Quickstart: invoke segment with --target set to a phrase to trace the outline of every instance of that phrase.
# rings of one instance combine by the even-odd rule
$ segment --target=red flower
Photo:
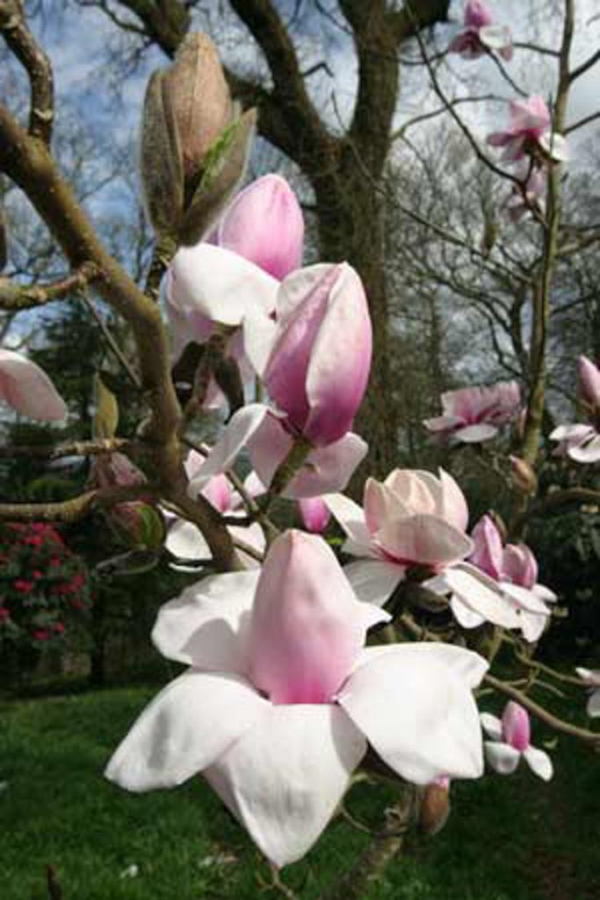
[[[50,632],[46,629],[38,629],[33,632],[32,636],[33,640],[38,641],[46,641],[51,637]]]
[[[18,579],[13,582],[13,586],[15,590],[21,593],[30,593],[35,586],[35,582],[22,579]]]
[[[52,624],[52,629],[55,633],[59,634],[63,634],[65,630],[65,626],[63,622],[56,622]]]
[[[0,607],[0,624],[2,624],[6,622],[10,619],[10,614],[9,610],[5,607]]]

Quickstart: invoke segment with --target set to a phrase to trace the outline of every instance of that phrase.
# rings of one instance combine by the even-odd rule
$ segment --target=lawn
[[[103,781],[101,772],[110,754],[154,689],[131,688],[43,699],[6,702],[0,708],[0,890],[1,900],[48,900],[44,882],[44,865],[51,862],[59,872],[65,900],[236,900],[277,896],[264,888],[270,874],[249,840],[199,778],[173,792],[132,796]],[[552,751],[557,772],[554,780],[547,786],[524,769],[508,779],[493,775],[476,783],[453,786],[453,811],[447,827],[435,838],[411,837],[408,856],[397,860],[364,900],[597,900],[600,896],[600,758],[566,738]],[[303,900],[315,899],[333,877],[348,868],[368,838],[339,818],[304,861],[286,870],[285,878]],[[354,816],[375,822],[374,813],[390,794],[390,788],[357,785],[348,800]],[[536,733],[538,744],[545,735]]]

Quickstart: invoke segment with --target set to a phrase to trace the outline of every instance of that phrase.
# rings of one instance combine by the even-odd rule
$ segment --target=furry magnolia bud
[[[233,102],[216,49],[206,35],[195,33],[188,36],[180,47],[173,65],[167,70],[154,73],[149,82],[144,103],[140,163],[147,213],[157,236],[177,244],[196,244],[212,225],[243,177],[254,131],[255,111],[241,115]]]
[[[419,812],[419,828],[425,835],[433,835],[439,832],[446,824],[450,811],[449,788],[449,780],[440,778],[424,788]]]
[[[512,483],[515,489],[527,495],[531,495],[535,493],[537,489],[537,477],[531,465],[521,458],[514,456],[510,456],[511,473]]]

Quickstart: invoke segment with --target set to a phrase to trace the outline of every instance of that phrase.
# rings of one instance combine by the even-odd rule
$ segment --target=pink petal
[[[541,133],[549,128],[551,122],[550,115],[547,105],[543,97],[536,95],[523,100],[510,101],[510,109],[511,131],[514,133],[520,132]]]
[[[268,174],[256,180],[238,194],[226,211],[218,231],[218,242],[220,246],[236,253],[249,260],[280,281],[300,266],[303,252],[304,224],[301,208],[292,189],[284,178],[274,174]]]
[[[529,547],[524,544],[515,545],[509,543],[504,549],[502,556],[502,576],[514,584],[530,589],[536,584],[538,575],[538,567],[536,559]]]
[[[131,791],[137,792],[177,786],[211,764],[226,751],[229,746],[261,719],[269,709],[269,704],[244,681],[231,675],[209,674],[191,670],[169,684],[142,713],[113,755],[105,771],[105,777]]]
[[[438,516],[420,514],[387,523],[375,536],[376,540],[389,555],[401,562],[434,566],[447,565],[462,559],[470,553],[473,545],[468,537]]]
[[[257,588],[250,624],[249,639],[249,672],[252,682],[275,703],[327,703],[350,671],[353,662],[364,643],[367,629],[373,622],[373,608],[358,602],[332,551],[322,539],[293,530],[285,533],[274,542],[265,561]],[[377,610],[379,620],[386,620],[388,615]]]
[[[340,439],[351,429],[353,420],[363,399],[369,376],[372,351],[372,330],[368,306],[361,280],[353,268],[345,263],[337,267],[338,275],[330,290],[327,312],[315,341],[307,372],[306,388],[310,410],[305,432],[307,437],[318,446],[326,446]]]
[[[505,741],[518,751],[524,751],[530,744],[530,726],[529,715],[526,709],[514,701],[510,701],[505,708],[502,717],[503,736]]]
[[[581,355],[578,360],[578,375],[580,392],[583,400],[593,409],[597,407],[600,408],[600,369],[589,359],[585,356]]]
[[[232,508],[232,490],[228,479],[225,474],[218,474],[211,478],[202,490],[202,494],[211,504],[216,509],[223,514],[230,512]]]
[[[481,0],[468,0],[465,9],[464,23],[468,27],[479,29],[485,26],[490,26],[493,22],[493,17],[491,12],[487,5]]]
[[[298,500],[298,505],[303,523],[306,530],[312,533],[319,534],[323,533],[327,528],[331,515],[328,508],[320,496],[312,498],[306,498]]]
[[[503,555],[502,540],[499,532],[490,516],[484,515],[475,526],[471,534],[474,544],[474,551],[469,558],[470,562],[494,579],[499,579],[502,567]]]
[[[367,479],[364,490],[364,518],[370,533],[374,535],[388,520],[410,515],[411,510],[402,500],[398,492],[390,487],[389,476],[388,483],[381,483],[372,478]]]
[[[211,785],[269,860],[279,867],[295,862],[307,852],[325,828],[349,785],[350,777],[366,751],[366,741],[341,709],[330,705],[271,706],[268,716],[227,749],[204,774]]]
[[[37,365],[19,353],[0,348],[0,401],[4,401],[19,413],[30,418],[45,421],[61,421],[66,418],[68,411],[64,401],[45,372]]]

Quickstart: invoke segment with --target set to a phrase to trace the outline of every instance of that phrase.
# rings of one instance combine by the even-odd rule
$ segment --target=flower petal
[[[502,723],[499,718],[489,713],[480,713],[480,721],[483,728],[488,735],[490,737],[495,741],[502,742]]]
[[[495,437],[498,433],[498,429],[493,425],[482,423],[469,425],[454,431],[453,438],[458,441],[465,443],[479,443]]]
[[[553,764],[548,754],[544,751],[534,747],[530,746],[522,753],[532,771],[545,781],[549,781],[553,775]]]
[[[194,247],[181,247],[171,263],[170,300],[181,311],[188,313],[198,312],[210,319],[228,325],[239,325],[246,314],[258,307],[269,313],[274,310],[279,282],[256,265],[233,252],[202,241]]]
[[[594,690],[591,695],[588,701],[587,708],[587,712],[588,716],[593,717],[600,717],[600,690]]]
[[[197,526],[188,521],[177,518],[169,528],[165,542],[166,549],[176,557],[187,560],[198,560],[211,558],[211,551],[205,539]]]
[[[206,670],[236,672],[243,675],[245,666],[240,637],[251,609],[259,575],[258,571],[230,573],[209,577],[185,589],[179,597],[161,606],[152,634],[152,640],[161,654],[169,659],[193,665]]]
[[[190,670],[166,686],[143,712],[109,761],[105,774],[108,779],[131,791],[139,792],[177,786],[212,763],[246,731],[256,724],[269,708],[269,704],[248,684],[235,676],[202,673]]]
[[[443,578],[447,586],[463,602],[487,621],[509,628],[520,628],[518,615],[512,604],[503,594],[500,585],[495,582],[481,571],[467,563],[461,563],[460,565],[449,567],[443,572]]]
[[[66,418],[68,412],[66,404],[57,391],[48,375],[38,366],[20,353],[0,348],[0,401],[4,401],[19,413],[30,418],[46,421],[61,421]]]
[[[445,565],[459,561],[472,551],[472,542],[466,535],[440,517],[426,514],[418,514],[406,518],[388,522],[374,535],[377,541],[387,553],[400,561],[434,566]]]
[[[239,819],[263,853],[277,866],[284,866],[301,858],[316,841],[332,816],[349,783],[350,776],[366,751],[366,740],[341,710],[331,705],[271,706],[268,716],[233,745],[205,773],[206,778],[235,816]]]
[[[500,774],[512,774],[516,769],[519,763],[521,756],[520,752],[506,743],[485,741],[484,746],[486,760],[492,769]]]
[[[404,778],[416,784],[427,784],[443,774],[452,778],[479,778],[483,770],[481,730],[476,704],[465,681],[431,649],[422,650],[422,646],[401,645],[377,655],[354,671],[339,694],[338,701],[384,761]]]
[[[378,554],[372,543],[370,534],[365,523],[365,518],[362,508],[354,501],[340,493],[329,493],[322,498],[345,533],[349,537],[356,549],[365,549],[360,553],[354,552],[354,555],[362,555],[373,556]]]
[[[271,412],[267,406],[257,403],[245,406],[234,414],[225,429],[220,439],[214,446],[205,460],[189,483],[188,492],[192,497],[197,495],[198,491],[203,488],[210,479],[216,475],[226,471],[232,466],[240,452],[263,423],[265,419]]]
[[[360,601],[381,606],[388,600],[399,583],[404,578],[406,569],[404,566],[382,560],[365,560],[356,561],[345,566],[344,571],[356,595]]]

